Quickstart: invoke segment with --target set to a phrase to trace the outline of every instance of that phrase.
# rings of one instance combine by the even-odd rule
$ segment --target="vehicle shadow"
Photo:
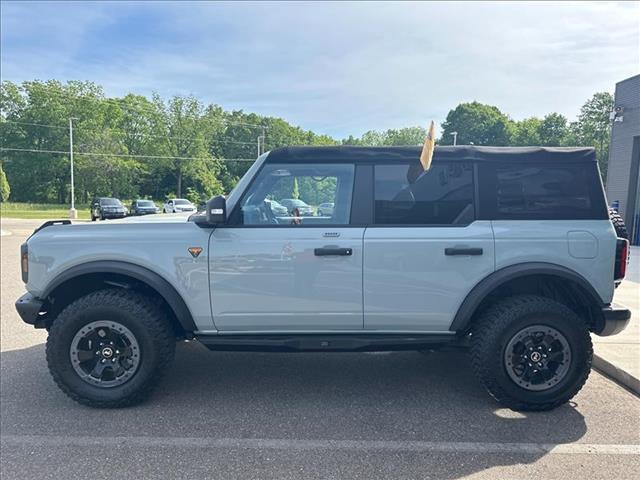
[[[175,364],[151,399],[143,405],[119,410],[101,410],[80,406],[64,396],[54,384],[47,372],[43,345],[0,353],[0,430],[3,435],[30,435],[113,436],[200,437],[236,439],[332,440],[447,442],[564,444],[578,441],[586,432],[585,418],[573,406],[567,405],[546,413],[521,413],[499,408],[472,376],[466,354],[438,352],[425,356],[412,352],[381,354],[281,354],[209,352],[198,343],[179,344]],[[398,453],[395,461],[431,462],[429,476],[434,478],[455,479],[495,466],[533,463],[545,453],[507,454],[457,454],[454,449],[444,460],[441,454],[426,452]],[[392,466],[393,458],[380,466],[381,477],[401,477],[403,465]]]

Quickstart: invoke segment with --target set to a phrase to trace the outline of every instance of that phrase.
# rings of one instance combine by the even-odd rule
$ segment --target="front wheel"
[[[565,305],[547,298],[531,295],[522,295],[507,298],[492,305],[478,319],[471,335],[471,361],[476,374],[492,396],[501,403],[516,410],[549,410],[565,403],[578,393],[586,381],[590,372],[593,352],[589,331],[584,321]]]
[[[65,394],[79,403],[94,407],[121,407],[138,403],[146,398],[170,366],[175,350],[175,340],[170,323],[164,314],[150,299],[137,293],[118,289],[106,289],[91,293],[73,302],[62,311],[52,324],[47,341],[46,352],[49,369],[55,381]]]

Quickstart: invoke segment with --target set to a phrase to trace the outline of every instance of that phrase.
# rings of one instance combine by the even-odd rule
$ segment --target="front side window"
[[[375,223],[381,225],[467,225],[475,219],[474,204],[473,171],[471,164],[453,163],[433,164],[428,171],[424,171],[420,164],[375,165]]]
[[[496,168],[497,186],[497,211],[500,216],[506,218],[524,218],[528,216],[537,217],[542,216],[552,218],[560,214],[579,215],[587,213],[592,209],[587,172],[582,166],[566,165],[568,166],[531,165],[527,166],[500,166]]]
[[[244,196],[239,210],[232,223],[243,225],[263,225],[267,226],[280,225],[300,226],[309,225],[344,225],[349,224],[354,176],[354,164],[266,164]],[[318,208],[322,203],[335,203],[333,210]]]

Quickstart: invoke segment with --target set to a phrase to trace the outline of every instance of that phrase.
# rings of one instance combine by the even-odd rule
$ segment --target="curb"
[[[597,354],[594,354],[592,364],[593,368],[608,377],[614,381],[637,395],[640,395],[640,380],[621,368],[616,366]]]

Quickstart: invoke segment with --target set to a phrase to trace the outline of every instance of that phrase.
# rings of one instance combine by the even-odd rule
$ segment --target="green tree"
[[[546,146],[561,146],[565,145],[570,134],[569,127],[566,117],[558,113],[550,113],[543,118],[539,126],[540,144]]]
[[[389,129],[382,132],[371,130],[364,133],[359,139],[352,136],[342,140],[343,145],[379,146],[387,146],[420,145],[423,143],[426,136],[426,128],[416,126],[397,129]]]
[[[589,145],[596,148],[596,154],[603,177],[606,177],[608,163],[611,122],[609,116],[614,106],[614,98],[609,92],[598,92],[582,106],[580,112],[577,123],[575,127],[577,139],[583,145]]]
[[[540,132],[541,120],[537,118],[533,117],[516,122],[515,122],[512,136],[510,144],[516,146],[537,146],[542,144],[540,137]]]
[[[452,132],[457,132],[457,144],[494,145],[492,146],[510,145],[513,123],[508,116],[501,112],[497,107],[476,102],[459,104],[456,108],[450,111],[442,125],[442,134],[439,144],[444,145],[451,145],[453,141]]]

